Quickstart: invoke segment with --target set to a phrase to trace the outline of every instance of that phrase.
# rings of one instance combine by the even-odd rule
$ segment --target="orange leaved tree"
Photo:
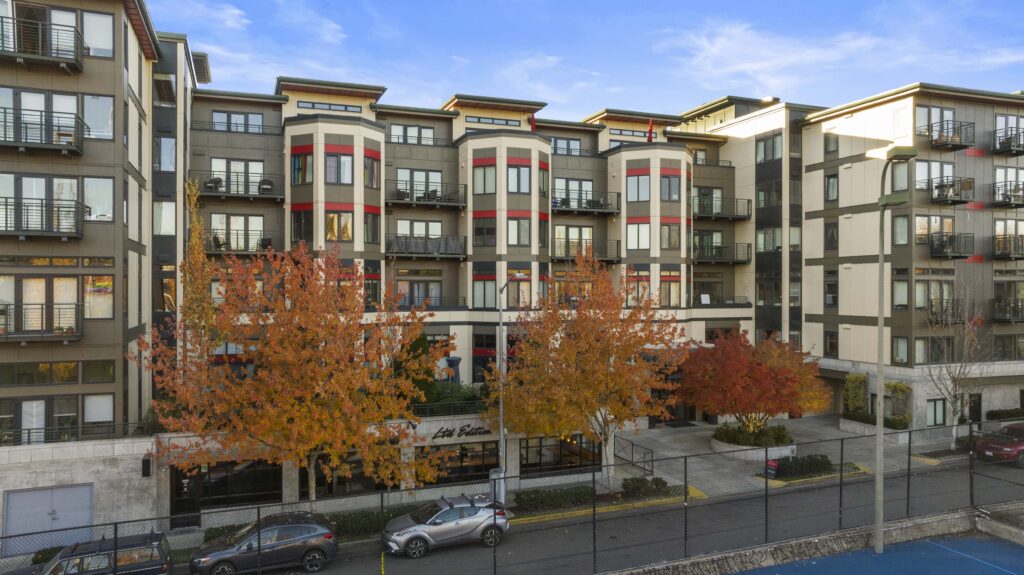
[[[229,268],[218,275],[221,303],[201,301],[210,298],[209,282],[199,288],[188,284],[212,275],[202,253],[192,250],[202,237],[189,236],[189,256],[182,266],[186,293],[174,331],[177,346],[154,337],[152,346],[140,340],[140,362],[151,370],[160,396],[153,405],[157,419],[169,431],[189,434],[192,439],[178,442],[168,450],[174,464],[185,467],[225,460],[260,459],[276,463],[289,462],[308,471],[310,500],[315,499],[315,467],[348,476],[347,459],[361,457],[365,474],[386,485],[435,479],[441,454],[404,461],[399,450],[415,438],[411,402],[422,397],[414,382],[434,375],[437,364],[449,345],[446,341],[409,354],[421,332],[426,315],[418,311],[398,312],[396,296],[389,293],[372,318],[365,318],[361,271],[344,266],[332,255],[311,256],[302,245],[292,253],[268,253],[250,260],[229,259]]]
[[[653,301],[639,292],[635,282],[615,281],[609,272],[587,253],[577,258],[575,269],[566,274],[564,281],[549,282],[547,293],[536,308],[520,312],[516,325],[517,339],[510,352],[504,396],[506,427],[512,432],[565,438],[579,432],[592,441],[601,443],[605,464],[614,463],[613,435],[642,416],[665,416],[669,393],[660,393],[672,388],[665,375],[684,357],[683,329],[674,321],[660,321],[659,312]],[[489,417],[494,418],[497,412],[499,373],[493,366],[486,375],[490,398]]]
[[[708,414],[729,415],[735,418],[746,432],[755,434],[765,429],[770,418],[781,413],[799,415],[804,412],[824,409],[829,403],[829,393],[819,378],[819,370],[816,362],[807,360],[808,354],[801,352],[788,343],[766,338],[755,346],[750,343],[746,332],[731,332],[720,335],[711,345],[698,346],[682,365],[682,381],[678,389],[678,398],[682,403],[693,406]]]

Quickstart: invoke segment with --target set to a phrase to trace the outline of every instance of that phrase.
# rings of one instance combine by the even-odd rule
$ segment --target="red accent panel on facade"
[[[677,216],[660,216],[660,222],[668,224],[675,223],[681,223],[681,217]]]
[[[627,224],[645,223],[649,223],[651,220],[651,216],[631,216],[627,218]]]
[[[296,203],[291,205],[291,212],[298,212],[313,211],[313,203]]]
[[[496,280],[496,274],[473,274],[473,280],[487,281],[488,280]]]
[[[353,203],[349,203],[325,202],[324,207],[325,211],[336,211],[351,212],[355,211],[355,207]]]
[[[366,213],[377,214],[381,214],[381,208],[378,206],[364,205],[363,210]]]
[[[488,157],[484,158],[473,158],[473,166],[483,166],[496,165],[496,157]]]
[[[325,144],[324,149],[325,153],[342,154],[346,154],[350,155],[354,154],[354,146],[350,145],[332,144]]]
[[[506,213],[508,218],[532,218],[532,212],[528,210],[510,210]]]
[[[539,161],[538,162],[539,169],[544,170],[549,170],[549,162]]]
[[[966,155],[970,157],[984,157],[986,154],[984,148],[968,148],[965,152]]]
[[[681,175],[681,168],[673,168],[663,167],[659,169],[661,175]]]
[[[630,169],[627,169],[626,174],[628,176],[650,175],[650,168],[634,168]]]
[[[686,218],[685,222],[688,227],[692,225],[692,221],[690,218]]]
[[[531,158],[509,157],[508,156],[506,164],[510,166],[531,166]]]
[[[539,212],[539,219],[542,221],[549,221],[550,216],[548,213],[544,212]]]
[[[965,259],[966,263],[982,263],[985,261],[985,257],[982,255],[973,255]]]
[[[381,159],[381,155],[380,151],[367,148],[364,148],[364,156],[379,160]]]
[[[985,206],[984,202],[978,201],[968,202],[965,206],[966,209],[975,210],[984,210]]]
[[[661,281],[680,281],[681,279],[681,275],[661,275],[660,277]]]
[[[375,274],[364,274],[364,279],[374,280],[378,280],[381,278],[381,274],[377,273],[373,273]]]
[[[473,212],[473,219],[482,218],[496,218],[496,210],[477,210]]]
[[[304,145],[297,145],[291,147],[291,154],[294,155],[308,154],[313,152],[313,144],[308,144]]]
[[[481,348],[473,348],[473,356],[494,357],[496,354],[495,350],[491,349]]]

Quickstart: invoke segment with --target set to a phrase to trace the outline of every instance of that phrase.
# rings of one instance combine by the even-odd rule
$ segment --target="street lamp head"
[[[509,275],[508,278],[510,280],[518,280],[527,279],[528,275],[524,273],[520,272],[516,272],[516,273]]]
[[[917,156],[917,148],[913,146],[895,146],[888,149],[886,153],[886,159],[896,162],[906,162]]]

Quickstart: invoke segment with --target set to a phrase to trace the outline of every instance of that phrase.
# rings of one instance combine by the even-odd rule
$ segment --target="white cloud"
[[[244,10],[232,4],[224,2],[209,2],[205,0],[156,0],[150,3],[150,8],[158,21],[171,21],[208,22],[221,29],[234,30],[244,30],[252,22]]]
[[[341,25],[331,19],[324,13],[312,7],[304,0],[276,0],[280,21],[300,31],[312,31],[320,41],[329,44],[339,44],[347,37]]]

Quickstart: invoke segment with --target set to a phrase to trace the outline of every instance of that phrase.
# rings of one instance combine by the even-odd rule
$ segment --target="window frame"
[[[354,154],[348,154],[328,153],[324,155],[325,169],[325,184],[330,185],[354,185]],[[332,161],[336,162],[336,170],[329,169],[331,165]],[[347,182],[345,167],[347,161]],[[331,181],[333,177],[336,181]]]
[[[639,174],[626,177],[626,189],[627,203],[642,202],[650,202],[650,174]],[[646,185],[641,185],[644,181]]]
[[[626,237],[627,235],[626,247],[627,251],[635,251],[650,250],[651,232],[651,226],[650,222],[639,222],[637,223],[627,223]]]
[[[507,219],[506,230],[507,234],[506,243],[508,247],[531,247],[531,242],[530,234],[531,232],[531,218],[527,217],[511,217]],[[515,229],[515,240],[513,242],[513,229]]]

